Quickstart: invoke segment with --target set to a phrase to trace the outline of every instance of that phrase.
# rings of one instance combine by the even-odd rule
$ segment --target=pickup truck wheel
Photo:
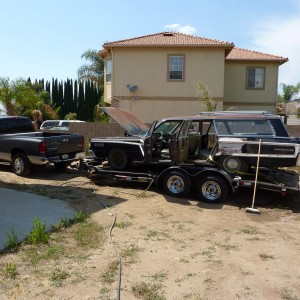
[[[168,195],[178,197],[182,197],[188,194],[190,190],[191,186],[191,181],[189,177],[189,176],[184,173],[176,171],[170,171],[164,175],[163,182],[163,188],[164,190]]]
[[[12,159],[12,169],[15,174],[21,176],[25,176],[29,174],[31,170],[31,165],[26,155],[22,153],[17,153],[19,154],[15,154]]]
[[[206,202],[214,203],[218,203],[225,200],[227,196],[228,192],[228,188],[226,183],[225,182],[221,177],[213,175],[210,175],[203,178],[199,178],[199,180],[196,184],[196,190],[198,197],[202,200]]]
[[[129,159],[127,153],[122,149],[116,149],[118,148],[110,150],[110,151],[108,155],[108,163],[111,168],[115,170],[124,170],[129,164]]]

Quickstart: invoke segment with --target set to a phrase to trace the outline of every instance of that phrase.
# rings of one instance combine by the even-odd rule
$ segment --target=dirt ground
[[[7,166],[0,166],[0,186],[30,192],[64,200],[77,210],[91,212],[91,218],[86,221],[89,226],[96,226],[97,230],[87,238],[95,243],[79,244],[76,240],[78,224],[53,232],[48,244],[37,246],[22,244],[16,253],[4,253],[0,255],[0,299],[118,299],[118,287],[120,282],[120,299],[300,299],[300,242],[299,238],[300,224],[300,195],[283,200],[275,193],[258,191],[257,196],[257,206],[262,214],[250,214],[245,212],[245,208],[251,206],[252,194],[250,190],[241,190],[222,204],[213,205],[198,201],[192,196],[180,199],[163,195],[158,188],[152,187],[143,194],[148,185],[137,184],[133,185],[103,182],[96,184],[88,178],[86,171],[69,170],[59,174],[51,165],[37,171],[28,178],[16,177]],[[109,234],[122,258],[121,278],[118,275],[119,261]],[[15,272],[8,272],[11,265],[15,265]]]

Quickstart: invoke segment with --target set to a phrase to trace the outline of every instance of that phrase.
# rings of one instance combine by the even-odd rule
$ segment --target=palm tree
[[[282,94],[277,96],[279,97],[278,98],[279,102],[287,103],[288,102],[296,95],[300,92],[300,81],[296,86],[292,85],[288,85],[283,83],[280,84],[280,86],[282,89]]]
[[[104,74],[104,62],[101,58],[96,50],[93,50],[89,49],[82,54],[81,58],[85,58],[87,61],[91,61],[89,65],[86,64],[81,66],[78,70],[78,78],[81,80],[90,80],[95,83],[99,86],[103,86]]]

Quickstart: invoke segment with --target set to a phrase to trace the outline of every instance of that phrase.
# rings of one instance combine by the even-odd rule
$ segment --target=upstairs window
[[[112,60],[107,60],[106,63],[106,82],[110,82],[111,80],[112,64]]]
[[[182,55],[169,55],[168,58],[168,80],[171,81],[184,81],[184,56]]]
[[[247,67],[247,74],[246,89],[264,89],[265,87],[265,68],[263,67]]]

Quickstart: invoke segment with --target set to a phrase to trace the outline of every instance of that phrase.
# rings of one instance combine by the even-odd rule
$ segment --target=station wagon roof
[[[185,116],[171,117],[162,119],[159,123],[170,121],[190,121],[194,122],[199,121],[224,120],[250,120],[256,119],[260,120],[267,119],[277,119],[281,117],[273,115],[268,112],[264,111],[217,111],[215,112],[203,112],[198,115],[189,116]],[[102,110],[123,127],[130,135],[137,136],[141,136],[146,134],[149,129],[149,127],[129,111],[114,107],[103,107]]]

